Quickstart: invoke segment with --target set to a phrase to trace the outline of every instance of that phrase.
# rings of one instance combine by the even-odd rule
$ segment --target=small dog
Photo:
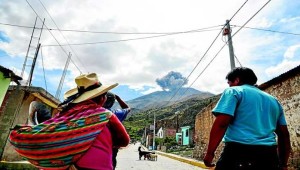
[[[157,161],[157,154],[153,153],[149,153],[148,155],[148,159],[152,161]]]

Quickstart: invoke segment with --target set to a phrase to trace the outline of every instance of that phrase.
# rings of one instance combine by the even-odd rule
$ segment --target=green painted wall
[[[181,127],[182,135],[182,145],[189,145],[190,144],[189,140],[190,142],[190,136],[189,132],[190,126],[184,126],[186,127]]]
[[[4,77],[2,72],[0,72],[0,106],[1,106],[6,93],[8,89],[9,85],[11,81],[11,78],[6,78]]]

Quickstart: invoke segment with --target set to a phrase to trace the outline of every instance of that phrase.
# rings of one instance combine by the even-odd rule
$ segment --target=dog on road
[[[149,152],[150,153],[152,152],[146,151],[141,150],[141,146],[140,145],[138,149],[139,155],[139,160],[141,160],[141,159],[144,155],[144,160],[149,159],[148,156]]]
[[[157,161],[157,154],[155,153],[149,153],[147,157],[148,157],[148,160],[155,161]]]

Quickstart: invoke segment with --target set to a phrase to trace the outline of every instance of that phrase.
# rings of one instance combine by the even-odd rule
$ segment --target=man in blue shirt
[[[125,120],[128,114],[131,110],[129,106],[117,95],[110,92],[108,92],[106,96],[107,98],[107,99],[103,107],[109,110],[117,116],[120,121],[121,122]],[[113,148],[113,158],[112,156],[113,168],[115,169],[117,162],[116,158],[118,151],[119,148]],[[113,106],[115,102],[115,100],[117,100],[121,108],[122,109],[112,109]]]
[[[276,98],[267,93],[262,91],[256,87],[257,78],[255,74],[251,69],[243,67],[239,67],[234,69],[227,74],[226,78],[230,87],[225,89],[216,106],[212,111],[216,118],[211,129],[209,142],[206,154],[204,158],[205,165],[209,167],[213,167],[212,161],[214,157],[214,153],[223,138],[225,146],[221,155],[216,165],[215,170],[236,170],[240,169],[247,170],[263,170],[267,169],[274,170],[287,170],[287,163],[291,150],[289,133],[283,110],[281,105]]]

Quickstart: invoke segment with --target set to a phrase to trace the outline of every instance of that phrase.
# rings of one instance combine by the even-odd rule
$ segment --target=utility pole
[[[178,133],[179,128],[178,115],[180,112],[178,111],[175,112],[176,118],[176,133]]]
[[[33,72],[35,65],[36,59],[39,51],[40,45],[41,47],[40,40],[41,36],[45,21],[45,19],[44,19],[42,24],[42,28],[40,30],[39,35],[37,38],[34,34],[36,28],[37,30],[36,26],[37,18],[36,16],[34,27],[33,30],[29,44],[26,54],[25,59],[22,70],[21,77],[23,77],[26,67],[27,66],[31,66],[31,68],[30,73],[25,85],[27,86],[31,86],[32,76],[33,76]],[[29,57],[30,51],[33,47],[35,50],[35,52],[34,57]],[[37,39],[37,46],[32,46],[30,45],[34,42],[31,41]],[[29,58],[32,59],[31,65],[27,65],[28,60]],[[23,80],[25,80],[24,77]]]
[[[155,112],[154,113],[154,124],[153,128],[154,126],[153,131],[153,150],[155,150],[155,123],[156,119]]]
[[[36,60],[38,56],[39,51],[41,44],[39,43],[38,45],[33,59],[31,68],[29,76],[28,85],[29,86],[31,86],[32,79],[34,68],[35,68]]]
[[[67,69],[69,65],[71,58],[71,54],[69,51],[69,55],[66,62],[63,72],[59,85],[57,90],[56,93],[55,97],[59,100],[61,92],[61,91],[64,81]]]
[[[228,38],[228,44],[229,50],[230,60],[231,70],[235,68],[234,53],[232,41],[231,32],[230,24],[229,22],[231,21],[227,20],[226,21],[226,27],[223,32],[224,37],[226,34]]]
[[[34,33],[36,27],[37,17],[36,17],[34,26],[31,37],[28,48],[26,54],[25,58],[25,62],[24,62],[21,74],[21,76],[22,78],[25,71],[26,64],[29,52],[29,51],[31,44]]]

